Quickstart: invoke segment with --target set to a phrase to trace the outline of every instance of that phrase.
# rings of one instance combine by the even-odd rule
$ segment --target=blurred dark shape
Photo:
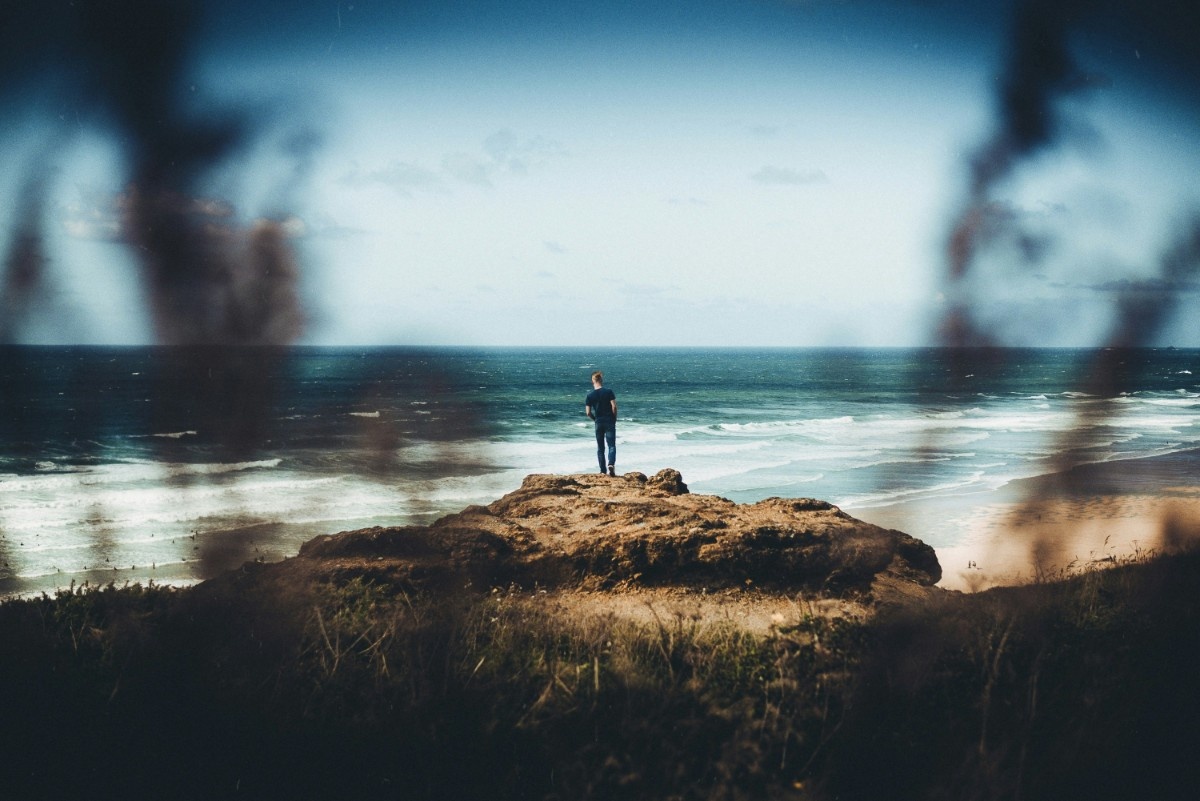
[[[129,155],[132,176],[123,201],[122,233],[139,258],[159,344],[188,347],[186,357],[161,360],[155,393],[161,415],[177,419],[186,413],[196,427],[217,442],[223,459],[250,458],[269,442],[284,350],[302,333],[304,319],[298,286],[300,273],[281,220],[261,220],[243,228],[227,203],[204,199],[200,181],[258,134],[259,124],[250,114],[210,113],[198,116],[188,110],[186,72],[195,43],[200,4],[192,2],[161,3],[150,0],[81,3],[78,14],[79,58],[86,67],[85,94],[110,119]],[[201,575],[209,575],[251,556],[248,541],[237,537],[203,539],[200,547]]]
[[[1131,7],[1102,0],[1066,0],[1057,4],[1020,0],[1015,4],[1005,65],[998,81],[994,129],[969,159],[964,200],[953,220],[946,244],[946,311],[937,329],[940,343],[950,346],[1004,345],[993,330],[979,321],[978,313],[988,302],[988,283],[975,276],[983,250],[1003,242],[1012,245],[1019,258],[1006,260],[999,279],[1010,283],[1024,266],[1038,263],[1052,243],[1023,229],[1022,218],[995,196],[997,191],[1026,164],[1089,128],[1068,115],[1065,100],[1113,84],[1108,76],[1082,67],[1071,52],[1072,38],[1086,34],[1100,37],[1149,50],[1162,42],[1163,49],[1153,53],[1156,63],[1178,67],[1198,61],[1195,48],[1172,47],[1200,29],[1200,7],[1171,0],[1160,0]],[[1130,347],[1151,344],[1163,320],[1164,310],[1174,305],[1173,292],[1154,294],[1145,283],[1136,283],[1118,302],[1116,326],[1103,346]],[[1163,260],[1162,286],[1169,289],[1194,272],[1195,232],[1184,235]]]
[[[199,189],[202,181],[260,133],[261,115],[209,111],[200,115],[190,106],[187,74],[197,44],[202,5],[192,0],[83,0],[69,4],[51,3],[51,10],[41,17],[31,3],[18,2],[12,14],[25,31],[8,28],[3,40],[28,59],[5,58],[0,90],[30,80],[37,67],[53,68],[66,85],[65,98],[111,129],[126,152],[130,170],[129,185],[120,202],[122,238],[138,257],[159,344],[201,346],[182,372],[162,372],[157,397],[183,397],[217,413],[210,415],[231,454],[254,450],[270,388],[263,380],[280,349],[294,342],[305,326],[299,291],[300,273],[283,217],[240,225],[230,205],[207,199]],[[3,340],[14,341],[32,312],[31,299],[37,283],[44,280],[41,218],[45,201],[39,177],[23,194],[22,223],[12,243],[5,274]],[[308,130],[292,137],[288,151],[308,164],[319,139]],[[253,354],[235,352],[240,346],[257,346]],[[31,164],[31,171],[44,170],[44,164]]]
[[[1066,100],[1089,90],[1110,86],[1110,78],[1080,66],[1071,52],[1072,38],[1088,31],[1137,45],[1178,40],[1180,30],[1196,31],[1200,13],[1193,5],[1163,1],[1128,8],[1101,0],[1069,0],[1057,4],[1022,0],[1015,5],[1005,66],[997,84],[995,128],[969,160],[965,198],[952,223],[946,246],[945,294],[947,306],[937,332],[940,343],[950,347],[957,366],[947,375],[949,391],[956,393],[967,390],[965,377],[989,366],[979,362],[1005,360],[1003,333],[981,320],[994,286],[1020,281],[1028,268],[1039,261],[1052,243],[1023,229],[1022,219],[997,198],[997,193],[1024,165],[1062,144],[1069,133],[1088,129],[1067,117]],[[1123,282],[1118,288],[1111,331],[1078,377],[1081,391],[1100,398],[1113,398],[1128,389],[1137,358],[1135,349],[1155,345],[1178,304],[1180,291],[1191,286],[1200,266],[1200,217],[1187,225],[1160,260],[1159,276],[1149,280]],[[1013,520],[1038,514],[1044,505],[1064,496],[1087,490],[1077,482],[1081,474],[1070,470],[1089,437],[1115,410],[1106,402],[1077,403],[1075,424],[1052,445],[1047,471],[1059,474],[1059,480],[1038,485],[1043,488],[1024,499]],[[1061,547],[1039,532],[1028,545],[1033,565],[1061,568]],[[1154,54],[1159,63],[1195,63],[1195,48],[1172,48]],[[1011,246],[1008,256],[988,265],[996,275],[980,275],[982,252],[1000,245]],[[1163,24],[1175,28],[1171,36],[1163,36]],[[1157,33],[1142,41],[1148,30]]]
[[[1200,216],[1189,222],[1159,260],[1159,278],[1126,284],[1119,291],[1114,322],[1104,348],[1098,350],[1084,377],[1084,389],[1090,394],[1105,398],[1112,398],[1130,390],[1133,385],[1129,379],[1130,359],[1136,359],[1135,349],[1154,346],[1164,325],[1178,309],[1180,296],[1179,289],[1200,275]],[[1076,426],[1057,450],[1061,459],[1071,450],[1080,432],[1101,422],[1108,412],[1106,406],[1086,405],[1081,408]],[[1065,469],[1071,465],[1063,463],[1059,469]]]
[[[0,38],[0,98],[49,87],[57,101],[67,103],[114,134],[129,164],[128,186],[119,201],[120,239],[130,245],[139,263],[158,344],[189,349],[185,357],[156,360],[155,411],[162,424],[185,417],[217,445],[218,458],[239,458],[254,453],[269,441],[273,393],[277,390],[282,354],[303,332],[305,317],[300,303],[300,270],[289,236],[287,215],[240,224],[231,205],[206,198],[200,188],[214,170],[229,163],[262,131],[262,113],[196,110],[188,77],[199,38],[202,4],[193,0],[81,0],[43,5],[16,0]],[[41,157],[27,165],[33,177],[22,193],[21,219],[5,263],[0,341],[20,341],[38,310],[36,293],[45,280],[44,223],[46,163]],[[320,137],[307,130],[291,137],[286,151],[300,165],[276,201],[282,206],[305,175]],[[35,450],[42,444],[38,409],[8,409],[16,444]],[[107,410],[80,398],[84,427],[99,428]],[[171,459],[176,442],[163,441],[162,458]],[[228,562],[228,543],[213,559]],[[26,372],[21,365],[9,364],[17,373]]]
[[[214,224],[210,207],[198,201],[197,181],[249,139],[256,127],[246,115],[206,115],[198,119],[186,107],[185,73],[200,9],[196,3],[120,0],[82,3],[79,8],[80,59],[91,68],[85,85],[89,99],[110,116],[132,158],[132,179],[125,210],[124,234],[141,259],[146,285],[151,294],[158,340],[165,344],[248,345],[286,345],[296,340],[302,326],[294,258],[277,222],[261,222],[244,234],[228,222]]]
[[[1177,511],[1171,511],[1166,514],[1161,522],[1160,543],[1160,548],[1169,553],[1194,552],[1200,543],[1200,520]]]
[[[1068,47],[1068,34],[1094,4],[1088,0],[1069,0],[1059,3],[1040,3],[1035,0],[1020,0],[1014,13],[1007,59],[996,102],[996,128],[970,159],[966,198],[951,227],[947,243],[946,295],[948,306],[938,329],[939,341],[950,346],[988,346],[996,343],[992,335],[975,321],[977,303],[987,300],[971,298],[967,282],[981,250],[1002,236],[1010,236],[1019,242],[1027,242],[1011,215],[1005,215],[992,194],[999,184],[1011,176],[1022,162],[1057,143],[1064,127],[1060,102],[1064,98],[1104,82],[1078,67]]]
[[[1127,283],[1121,287],[1117,305],[1116,323],[1109,338],[1109,346],[1119,348],[1152,345],[1178,305],[1180,291],[1193,287],[1200,274],[1200,217],[1194,217],[1183,228],[1159,260],[1159,277],[1152,279]]]
[[[44,239],[41,226],[41,217],[44,204],[45,182],[42,170],[34,168],[30,173],[22,189],[14,228],[3,263],[3,273],[0,277],[0,344],[11,344],[17,342],[30,321],[31,316],[47,293],[46,259]]]
[[[1200,275],[1200,216],[1187,224],[1159,261],[1159,278],[1143,282],[1132,282],[1121,289],[1117,300],[1114,324],[1105,347],[1098,350],[1084,377],[1084,390],[1090,394],[1103,398],[1114,398],[1134,387],[1128,376],[1138,348],[1154,346],[1166,322],[1179,306],[1179,287]],[[1077,448],[1085,432],[1102,423],[1110,411],[1108,405],[1086,404],[1080,407],[1075,425],[1056,449],[1058,470],[1067,471],[1072,465],[1068,460],[1071,452]],[[1074,474],[1068,471],[1063,474],[1067,484]]]
[[[45,256],[41,231],[36,219],[41,210],[41,203],[25,199],[4,263],[3,283],[0,287],[0,343],[12,343],[24,327],[35,296],[43,285]]]
[[[246,36],[248,17],[293,19],[300,12],[290,4],[242,4],[186,0],[12,0],[0,33],[0,103],[39,109],[42,119],[56,120],[59,132],[22,166],[31,177],[21,193],[20,223],[10,243],[0,287],[0,342],[36,341],[35,323],[61,325],[38,299],[48,284],[45,223],[52,159],[80,126],[95,125],[113,137],[128,168],[107,239],[126,244],[136,260],[158,349],[147,355],[146,375],[154,381],[144,400],[158,462],[188,463],[198,459],[239,462],[282,453],[299,431],[280,401],[288,401],[303,358],[291,349],[306,327],[301,265],[294,244],[306,229],[294,210],[324,137],[291,103],[257,101],[240,107],[220,106],[196,93],[193,75],[200,49]],[[61,366],[67,375],[39,375],[45,363],[16,348],[1,352],[0,376],[21,390],[0,399],[0,434],[30,470],[67,417],[79,434],[69,458],[86,463],[95,455],[105,426],[120,413],[94,387],[104,384],[103,368],[84,355]],[[437,415],[391,414],[361,417],[352,441],[326,445],[372,456],[360,469],[384,482],[403,472],[437,475],[459,469],[486,470],[486,455],[463,453],[454,442],[477,435],[485,425],[453,395],[458,383],[435,358],[405,380],[428,398]],[[268,187],[254,187],[265,208],[251,212],[210,193],[215,180],[245,174],[251,156],[267,138],[292,166]],[[235,534],[199,540],[200,574],[204,577],[250,556],[246,538]],[[70,408],[47,413],[29,399],[62,380],[72,400]],[[436,442],[434,462],[406,463],[400,453],[408,442]],[[183,470],[164,478],[175,487],[213,480],[208,474]],[[162,432],[198,431],[194,438],[176,439]]]

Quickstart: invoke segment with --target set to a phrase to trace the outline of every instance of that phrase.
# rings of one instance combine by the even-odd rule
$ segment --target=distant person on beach
[[[603,375],[599,370],[591,375],[593,388],[587,395],[585,403],[585,414],[595,422],[595,433],[600,473],[615,476],[617,403],[615,393],[610,389],[603,386]],[[605,449],[607,443],[607,464]]]

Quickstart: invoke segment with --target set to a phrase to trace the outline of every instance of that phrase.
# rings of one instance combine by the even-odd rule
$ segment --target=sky
[[[1057,3],[827,0],[309,2],[270,0],[160,3],[155,0],[17,0],[0,40],[0,141],[7,166],[0,178],[1,340],[34,343],[138,344],[195,341],[364,345],[763,346],[972,344],[1200,346],[1200,269],[1200,89],[1192,78],[1200,14],[1181,1],[1151,0],[1132,10],[1102,0]]]

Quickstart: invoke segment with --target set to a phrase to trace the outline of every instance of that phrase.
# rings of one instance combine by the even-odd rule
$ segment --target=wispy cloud
[[[140,199],[136,190],[114,194],[81,189],[81,199],[60,208],[59,221],[68,237],[79,240],[131,244],[137,241],[136,231],[131,228],[131,210]],[[163,195],[160,204],[202,229],[210,240],[228,245],[241,243],[247,237],[247,229],[237,217],[237,210],[230,202],[218,198]],[[289,240],[316,235],[345,236],[355,231],[339,227],[330,221],[312,227],[297,215],[286,215],[275,219],[257,218],[249,223],[249,233],[269,227],[280,239]]]
[[[1079,285],[1080,288],[1101,293],[1118,293],[1123,294],[1136,293],[1146,295],[1176,295],[1174,294],[1200,292],[1200,279],[1192,278],[1169,279],[1156,277],[1144,279],[1122,279],[1109,281],[1097,284]]]
[[[412,197],[415,190],[436,191],[444,190],[443,178],[436,172],[409,162],[395,161],[384,167],[372,170],[363,170],[356,167],[342,177],[342,183],[351,186],[383,185],[406,197]]]
[[[777,136],[780,130],[779,126],[759,124],[748,126],[747,131],[753,136],[761,138],[771,138]]]
[[[962,235],[970,238],[971,246],[978,252],[1009,252],[1019,258],[1018,264],[1038,264],[1052,251],[1061,226],[1071,217],[1068,208],[1062,203],[1042,203],[1037,207],[1023,207],[1004,200],[992,200],[975,205],[969,216],[959,222]]]
[[[678,290],[678,287],[673,285],[667,286],[644,283],[632,283],[627,282],[620,284],[617,288],[617,292],[626,296],[640,298],[644,299],[649,298],[657,298]]]
[[[72,238],[81,240],[123,242],[121,214],[114,197],[87,192],[83,200],[69,204],[60,211],[60,222],[65,232]]]
[[[542,165],[551,160],[566,156],[567,152],[558,141],[539,136],[522,139],[509,129],[501,129],[485,139],[482,146],[483,151],[498,167],[515,174],[525,174],[531,169]]]
[[[563,245],[556,241],[548,240],[542,243],[547,251],[554,254],[566,254],[568,251]]]
[[[492,177],[494,170],[492,166],[471,155],[463,153],[452,153],[445,156],[442,162],[442,172],[460,182],[486,188],[493,187]]]
[[[766,165],[750,176],[751,181],[765,185],[782,186],[799,186],[825,183],[829,180],[822,170],[815,169],[809,170],[800,170],[772,165]]]
[[[369,234],[366,230],[342,224],[332,217],[327,215],[322,215],[315,218],[306,228],[306,234],[314,238],[331,239],[348,239],[363,236]]]
[[[489,189],[505,176],[522,176],[554,159],[569,155],[557,141],[538,136],[523,139],[509,129],[501,129],[483,140],[477,153],[458,151],[446,153],[436,168],[410,162],[397,160],[382,168],[364,169],[356,166],[341,178],[343,185],[364,187],[378,185],[388,187],[405,197],[413,197],[417,191],[447,192],[455,183]]]

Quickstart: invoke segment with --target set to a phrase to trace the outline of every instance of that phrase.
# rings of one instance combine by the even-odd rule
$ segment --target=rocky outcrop
[[[828,503],[819,500],[770,498],[753,504],[738,504],[721,497],[691,494],[678,471],[667,469],[650,478],[636,472],[613,478],[600,475],[530,475],[517,490],[486,506],[473,506],[423,527],[373,528],[316,538],[303,546],[298,562],[319,563],[329,570],[369,571],[426,588],[471,585],[480,588],[511,585],[603,589],[676,586],[706,591],[750,586],[769,591],[810,591],[814,594],[871,598],[918,593],[938,582],[942,571],[931,547],[907,535],[857,520]]]

